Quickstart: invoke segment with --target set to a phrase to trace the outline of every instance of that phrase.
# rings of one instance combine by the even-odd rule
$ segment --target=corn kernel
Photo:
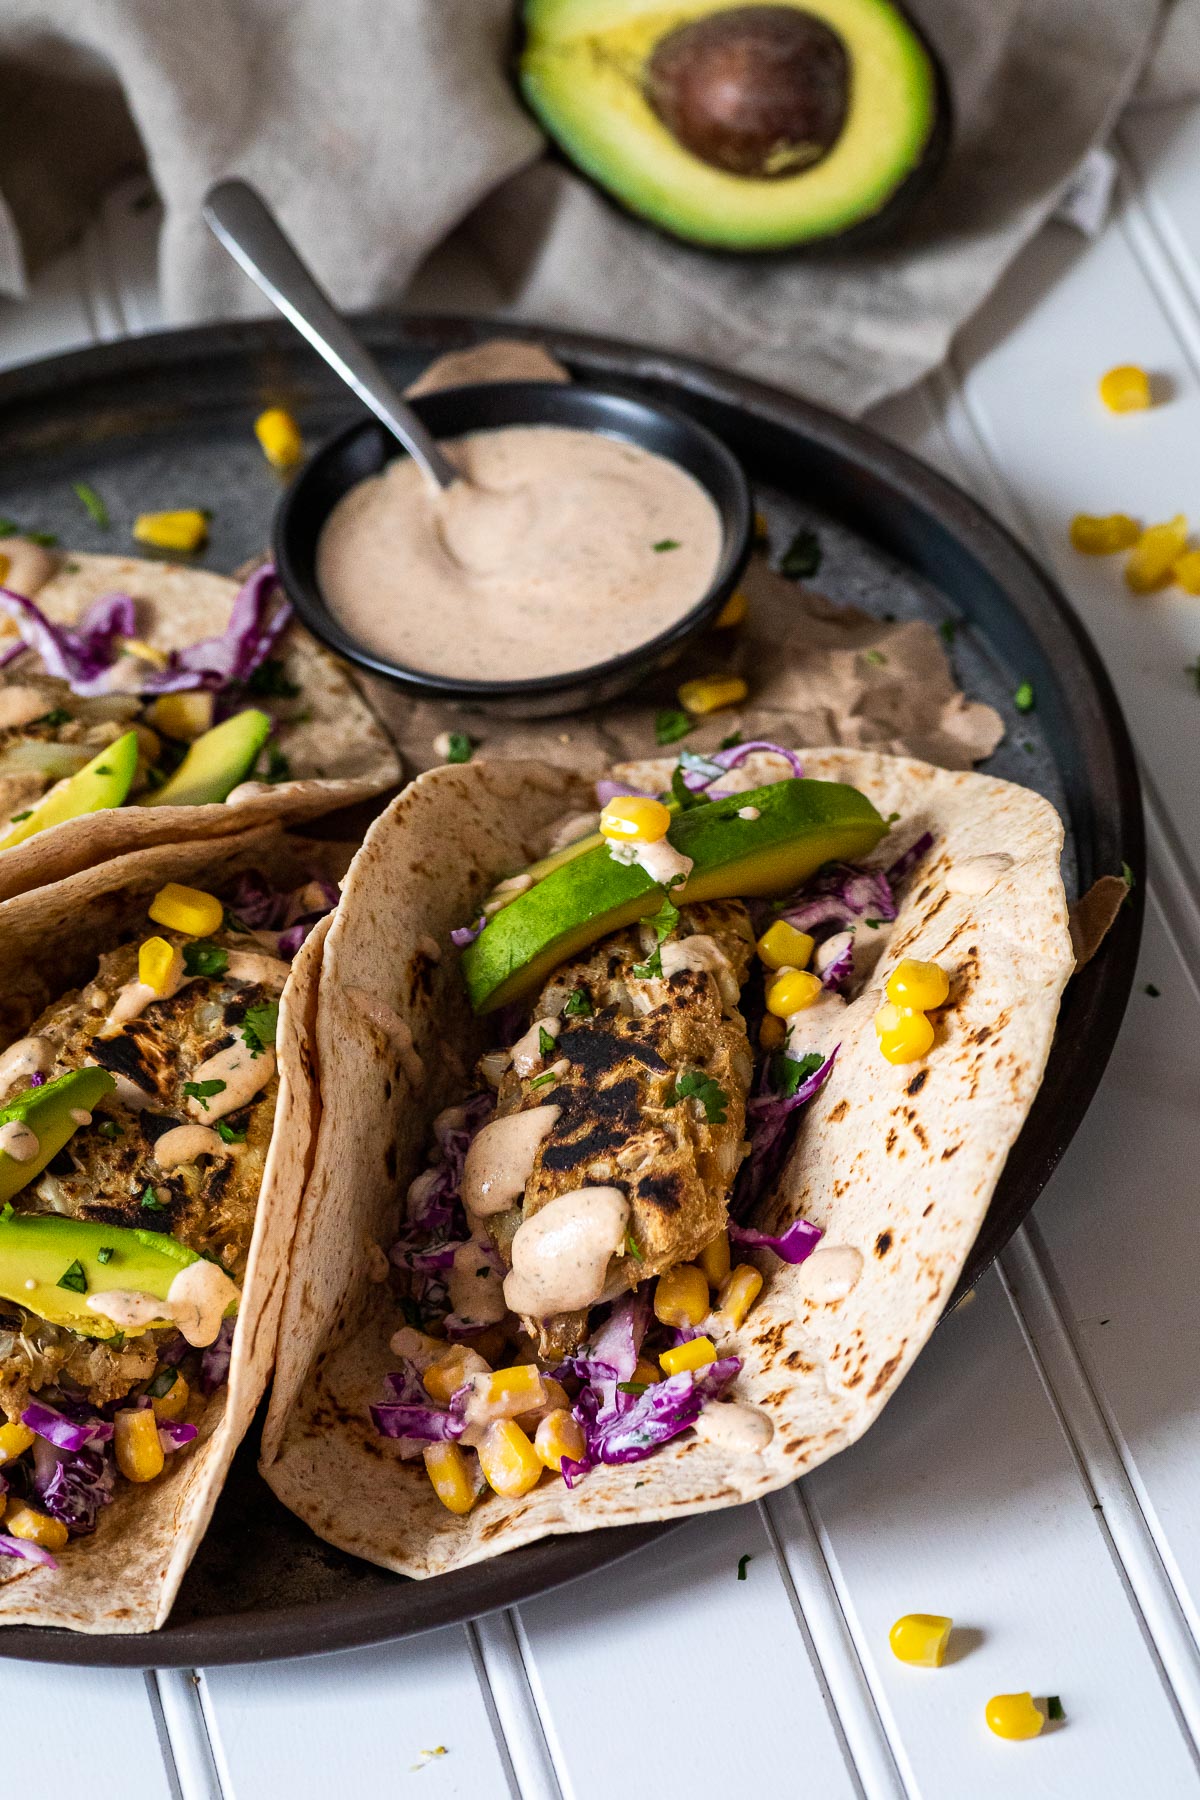
[[[893,1654],[901,1661],[918,1667],[938,1667],[942,1664],[953,1621],[948,1617],[916,1613],[903,1616],[895,1621],[889,1633],[889,1641]]]
[[[946,1002],[949,992],[949,980],[944,970],[936,963],[907,958],[901,960],[889,976],[886,986],[888,998],[902,1009],[911,1009],[923,1012],[938,1008]]]
[[[1045,1723],[1044,1715],[1034,1704],[1031,1692],[994,1696],[988,1701],[985,1712],[986,1723],[995,1735],[1008,1740],[1027,1740],[1039,1735]]]
[[[644,1356],[639,1356],[631,1380],[635,1385],[646,1386],[654,1385],[662,1380],[662,1371],[657,1363]]]
[[[463,1452],[456,1443],[446,1441],[428,1445],[424,1448],[423,1457],[426,1470],[437,1497],[451,1513],[461,1516],[470,1512],[479,1496],[471,1480],[466,1459]]]
[[[213,695],[205,689],[158,696],[146,710],[146,717],[152,726],[173,740],[191,743],[212,727],[214,706]]]
[[[748,611],[748,597],[742,589],[735,589],[725,603],[715,622],[716,629],[727,629],[735,627],[744,622]]]
[[[822,991],[822,984],[819,977],[809,972],[789,968],[780,973],[767,991],[766,1006],[770,1013],[781,1018],[787,1018],[811,1005]]]
[[[132,1482],[143,1483],[155,1479],[162,1471],[166,1459],[158,1435],[157,1419],[152,1407],[138,1409],[120,1409],[115,1415],[114,1449],[117,1466],[124,1477]]]
[[[6,585],[11,565],[11,558],[6,555],[0,554],[0,586]]]
[[[709,1337],[699,1336],[660,1353],[659,1360],[663,1372],[669,1377],[684,1371],[692,1371],[706,1366],[716,1360],[716,1350]]]
[[[202,548],[208,536],[208,519],[202,511],[194,509],[177,510],[142,514],[136,518],[132,531],[135,540],[155,548],[182,553],[192,553]]]
[[[161,670],[169,666],[170,658],[167,652],[150,644],[144,640],[136,637],[125,637],[120,640],[121,650]]]
[[[729,1274],[731,1265],[730,1241],[727,1230],[722,1230],[707,1243],[696,1258],[711,1288],[718,1288]]]
[[[424,1387],[431,1398],[443,1405],[448,1404],[454,1392],[475,1374],[490,1374],[489,1366],[474,1349],[460,1344],[453,1347],[425,1370],[422,1378]]]
[[[887,1061],[894,1064],[902,1064],[921,1059],[928,1053],[935,1040],[935,1029],[924,1013],[903,1009],[890,1002],[882,1007],[874,1019],[881,1052]]]
[[[1126,564],[1125,579],[1131,591],[1142,594],[1155,591],[1169,583],[1174,568],[1186,550],[1188,527],[1185,515],[1177,514],[1171,520],[1147,527],[1141,534]]]
[[[769,969],[778,970],[786,967],[802,970],[806,968],[813,952],[814,940],[810,935],[797,929],[785,920],[779,918],[759,937],[756,948],[759,958]]]
[[[61,1550],[68,1542],[69,1534],[67,1526],[60,1521],[31,1507],[21,1500],[10,1500],[4,1516],[4,1529],[13,1536],[33,1542],[50,1551]]]
[[[782,1048],[787,1038],[787,1031],[783,1020],[766,1011],[760,1022],[758,1034],[759,1047],[767,1051],[773,1051]]]
[[[740,1328],[763,1286],[763,1275],[757,1268],[749,1264],[741,1264],[736,1266],[718,1290],[718,1312],[725,1329],[732,1331]]]
[[[545,1406],[546,1394],[542,1376],[536,1364],[526,1363],[505,1368],[479,1377],[473,1384],[473,1396],[492,1417],[510,1417]]]
[[[653,1304],[655,1316],[662,1323],[674,1327],[697,1326],[710,1310],[708,1281],[702,1269],[693,1264],[682,1264],[668,1270],[659,1277],[655,1289]]]
[[[303,443],[299,427],[291,414],[283,408],[273,407],[262,412],[255,421],[254,430],[264,454],[271,466],[285,473],[295,467],[303,457]]]
[[[535,1451],[542,1465],[556,1473],[561,1472],[561,1464],[564,1456],[574,1461],[581,1461],[585,1455],[586,1442],[582,1427],[567,1408],[557,1408],[548,1413],[538,1425],[534,1441]]]
[[[172,1420],[180,1418],[186,1409],[189,1397],[189,1386],[182,1373],[176,1369],[174,1380],[165,1393],[151,1397],[152,1408],[156,1418]]]
[[[601,834],[609,839],[624,842],[658,842],[666,836],[671,822],[671,812],[662,802],[652,797],[633,795],[615,797],[606,804],[601,813],[599,827]]]
[[[154,936],[143,941],[138,952],[138,981],[162,997],[177,985],[182,966],[182,953],[162,937]]]
[[[496,1492],[509,1497],[519,1497],[530,1491],[541,1477],[543,1465],[527,1435],[513,1419],[504,1419],[490,1425],[484,1434],[478,1450],[481,1467],[488,1483]]]
[[[739,704],[747,698],[748,690],[746,682],[740,677],[713,676],[694,679],[683,683],[677,692],[680,705],[688,712],[695,715],[704,715]]]
[[[221,901],[211,894],[172,881],[157,892],[148,910],[148,916],[156,923],[197,937],[210,935],[220,929],[225,914]]]
[[[35,1434],[22,1423],[14,1421],[0,1424],[0,1464],[6,1463],[22,1455],[34,1442]]]
[[[1098,516],[1080,514],[1071,519],[1070,540],[1074,548],[1081,553],[1095,555],[1111,554],[1133,546],[1141,534],[1141,528],[1137,521],[1127,515],[1117,514]]]
[[[543,1398],[541,1403],[515,1415],[526,1432],[532,1432],[545,1417],[557,1410],[570,1411],[570,1399],[560,1382],[543,1373],[541,1379]]]
[[[1185,552],[1172,567],[1172,579],[1189,594],[1200,595],[1200,549]]]
[[[1150,380],[1145,370],[1135,365],[1121,365],[1108,370],[1099,382],[1099,394],[1105,406],[1116,413],[1147,409],[1151,403]]]

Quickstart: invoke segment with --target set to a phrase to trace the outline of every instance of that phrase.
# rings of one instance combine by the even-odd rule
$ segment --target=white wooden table
[[[303,1800],[419,1792],[535,1800],[752,1795],[921,1800],[1200,1795],[1200,1330],[1196,1303],[1200,1134],[1200,691],[1185,667],[1200,657],[1200,598],[1129,596],[1114,563],[1075,557],[1065,535],[1074,512],[1122,510],[1153,520],[1200,506],[1200,107],[1144,116],[1122,131],[1118,213],[1096,242],[1049,227],[962,342],[953,367],[877,416],[880,427],[981,495],[1054,570],[1106,657],[1137,742],[1149,808],[1151,889],[1142,966],[1118,1047],[1085,1124],[1025,1230],[936,1339],[868,1439],[793,1489],[757,1507],[701,1519],[613,1569],[502,1616],[393,1647],[262,1667],[134,1674],[3,1663],[5,1791],[80,1791],[94,1800]],[[78,249],[45,274],[28,304],[0,306],[0,363],[155,327],[152,221],[124,191]],[[903,1667],[888,1652],[888,1625],[909,1609],[951,1613],[959,1627],[958,1656],[938,1673]],[[1031,1744],[1002,1743],[986,1731],[982,1707],[993,1692],[1059,1693],[1067,1720]],[[1105,415],[1094,393],[1100,372],[1134,360],[1170,380],[1171,403],[1134,418]]]

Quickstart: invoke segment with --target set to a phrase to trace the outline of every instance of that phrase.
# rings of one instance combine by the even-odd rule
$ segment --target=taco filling
[[[279,1092],[275,1047],[279,1005],[293,959],[314,924],[338,901],[337,888],[317,879],[292,892],[274,891],[262,876],[243,872],[224,898],[171,881],[158,891],[135,938],[103,954],[88,985],[59,997],[0,1058],[0,1557],[51,1564],[71,1537],[91,1532],[122,1482],[149,1483],[196,1438],[205,1403],[225,1380]]]

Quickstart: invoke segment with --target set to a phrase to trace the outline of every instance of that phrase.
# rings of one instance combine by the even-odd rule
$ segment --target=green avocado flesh
[[[11,1301],[50,1322],[89,1337],[104,1339],[119,1335],[118,1326],[87,1307],[88,1295],[120,1290],[147,1293],[164,1300],[179,1269],[199,1260],[197,1254],[167,1235],[54,1216],[13,1214],[0,1220],[0,1300]],[[171,1323],[164,1319],[136,1327],[139,1332]]]
[[[11,1122],[26,1125],[38,1140],[37,1154],[21,1162],[0,1149],[0,1203],[6,1202],[38,1176],[81,1126],[71,1116],[71,1111],[89,1112],[116,1087],[113,1076],[100,1067],[89,1066],[65,1074],[40,1087],[27,1089],[0,1107],[0,1129]]]
[[[270,717],[256,709],[246,709],[207,731],[193,743],[179,767],[163,786],[140,797],[140,805],[197,805],[223,802],[231,791],[248,776],[273,729]]]
[[[682,239],[727,250],[777,250],[834,235],[878,214],[941,145],[944,106],[932,58],[918,34],[891,0],[780,0],[744,5],[715,0],[525,0],[520,82],[525,99],[549,135],[582,171],[630,210]]]
[[[843,784],[792,778],[691,809],[678,815],[669,830],[669,842],[695,864],[686,885],[671,890],[676,903],[787,893],[828,861],[852,860],[869,852],[886,831],[886,824],[863,793]],[[659,910],[663,891],[641,867],[616,861],[605,845],[585,851],[558,867],[497,914],[462,955],[462,968],[471,1004],[477,1013],[490,1012],[535,990],[562,963],[605,936]],[[746,808],[758,808],[757,819],[738,817]]]
[[[50,791],[28,814],[0,838],[0,850],[12,848],[51,826],[91,812],[120,806],[126,798],[136,770],[139,746],[136,732],[130,731],[105,748],[90,762],[58,787]]]

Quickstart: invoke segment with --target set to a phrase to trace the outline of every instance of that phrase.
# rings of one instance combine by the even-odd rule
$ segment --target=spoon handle
[[[216,185],[206,194],[203,216],[224,247],[274,304],[395,436],[438,486],[448,488],[460,475],[411,408],[401,398],[376,361],[332,305],[261,196],[246,182],[232,178]]]

